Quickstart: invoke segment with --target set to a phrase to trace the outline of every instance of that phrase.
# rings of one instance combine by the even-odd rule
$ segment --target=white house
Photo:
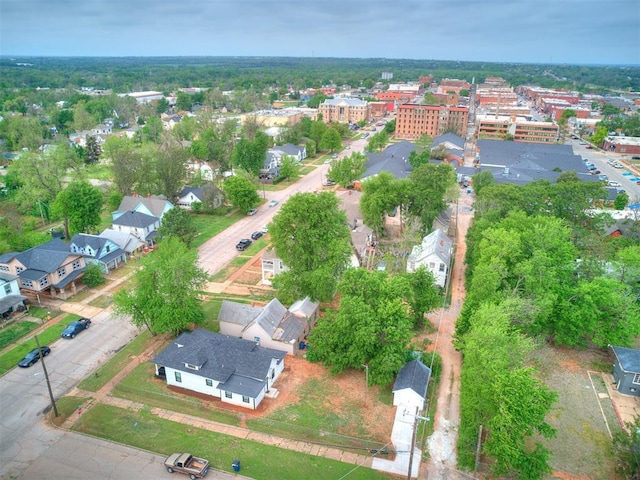
[[[412,251],[407,260],[407,272],[412,273],[416,271],[419,267],[424,266],[432,273],[438,286],[444,288],[449,271],[452,252],[452,241],[441,230],[437,229],[430,234],[424,237],[422,243],[413,247]]]
[[[262,267],[261,266],[262,274],[262,283],[266,285],[271,285],[271,279],[277,275],[289,269],[288,268],[276,254],[274,249],[268,249],[263,254],[261,259]]]
[[[319,303],[313,302],[308,297],[303,300],[297,301],[287,310],[275,297],[265,307],[256,307],[245,304],[224,300],[221,306],[218,317],[221,333],[256,342],[260,345],[294,355],[299,351],[301,343],[305,343],[306,337],[315,323],[319,314]]]
[[[181,388],[218,398],[223,402],[255,410],[273,386],[284,369],[284,361],[285,353],[260,346],[258,343],[211,332],[202,329],[198,329],[192,332],[183,333],[153,359],[156,375],[166,379],[167,385]]]
[[[431,372],[430,368],[426,366],[418,360],[412,360],[406,364],[398,373],[392,390],[393,394],[393,406],[403,406],[414,410],[421,411],[424,409]]]
[[[0,271],[0,316],[4,319],[8,319],[15,311],[24,311],[26,308],[25,301],[28,297],[21,295],[18,283],[18,277],[4,271]]]
[[[147,243],[134,236],[127,232],[129,231],[119,231],[112,229],[106,229],[98,235],[101,237],[107,239],[113,242],[129,256],[133,255],[137,251],[144,249]]]
[[[117,210],[112,213],[112,218],[115,219],[124,213],[133,211],[156,217],[159,219],[160,223],[165,213],[174,207],[170,202],[163,198],[150,195],[146,197],[138,196],[135,192],[133,196],[124,196]]]
[[[202,187],[197,187],[185,186],[182,190],[178,196],[177,205],[181,208],[191,210],[193,203],[203,203],[204,192]]]
[[[119,267],[120,263],[126,263],[126,253],[113,241],[107,238],[95,235],[83,234],[75,234],[72,239],[69,248],[72,253],[78,253],[83,255],[87,264],[92,263],[99,264],[107,275],[111,269],[115,269]]]

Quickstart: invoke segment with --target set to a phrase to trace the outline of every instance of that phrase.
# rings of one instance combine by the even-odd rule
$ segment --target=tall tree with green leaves
[[[362,190],[363,194],[360,201],[360,209],[363,215],[363,221],[368,226],[378,235],[384,234],[385,215],[391,211],[402,203],[402,198],[399,188],[399,184],[391,173],[382,170],[378,175],[365,179],[362,183]]]
[[[148,174],[148,172],[143,172],[143,165],[141,157],[136,151],[136,149],[132,142],[125,138],[112,136],[105,141],[104,148],[104,154],[110,161],[111,168],[113,175],[114,183],[118,191],[122,195],[130,195],[133,191],[137,183],[140,176],[144,173]]]
[[[355,181],[360,179],[365,170],[366,156],[358,152],[353,152],[348,157],[344,157],[340,159],[333,159],[330,167],[327,173],[327,177],[341,186],[346,187],[353,185]]]
[[[92,186],[88,181],[76,181],[71,183],[63,190],[59,192],[53,205],[54,212],[62,216],[66,237],[71,239],[71,235],[77,233],[87,233],[96,229],[100,223],[100,215],[104,199],[102,192],[99,188]]]
[[[88,136],[86,139],[86,158],[85,160],[87,164],[94,164],[98,163],[99,159],[102,154],[102,149],[95,136]]]
[[[162,219],[162,224],[158,230],[158,234],[161,241],[165,241],[168,237],[177,237],[188,247],[190,247],[198,232],[192,217],[185,209],[174,207],[165,213]]]
[[[283,155],[279,169],[278,177],[281,179],[288,179],[294,181],[298,179],[300,175],[300,167],[299,163],[295,157],[288,155]]]
[[[227,198],[233,207],[244,213],[255,207],[260,201],[260,197],[257,192],[257,185],[246,175],[237,174],[226,179],[222,185],[223,190]]]
[[[266,158],[266,154],[269,147],[269,140],[268,136],[261,132],[257,132],[253,141],[244,138],[239,140],[235,146],[232,155],[232,163],[235,168],[241,168],[257,176],[264,165]]]
[[[341,138],[339,132],[335,129],[331,127],[326,129],[323,135],[319,145],[322,150],[328,150],[332,152],[340,150],[342,147],[342,143]]]
[[[443,163],[438,165],[424,164],[412,171],[409,177],[409,198],[405,202],[408,207],[408,211],[410,215],[421,220],[425,233],[430,230],[436,217],[447,208],[446,195],[448,190],[456,187],[456,172],[450,164]]]
[[[314,300],[327,301],[333,298],[337,284],[343,272],[349,265],[349,259],[352,252],[350,232],[344,211],[340,208],[338,199],[333,192],[322,192],[318,194],[312,193],[299,193],[294,195],[284,204],[273,218],[269,231],[276,254],[289,269],[273,278],[273,285],[278,291],[278,296],[286,301],[291,301],[308,296]]]
[[[202,303],[199,293],[209,276],[197,266],[198,254],[197,249],[190,249],[177,237],[171,236],[159,244],[158,249],[141,260],[141,267],[133,277],[133,289],[120,289],[114,297],[114,310],[117,315],[130,315],[132,323],[138,327],[145,327],[154,335],[165,333],[170,333],[176,336],[192,325],[201,325],[205,319]]]

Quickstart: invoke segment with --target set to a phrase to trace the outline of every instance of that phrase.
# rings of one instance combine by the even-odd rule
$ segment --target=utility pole
[[[405,408],[402,416],[408,415],[413,416],[414,420],[412,434],[412,440],[409,457],[409,463],[407,476],[407,480],[411,480],[412,476],[412,471],[414,451],[416,442],[417,430],[418,422],[419,420],[430,421],[430,417],[424,417],[416,414],[416,415],[408,413]]]
[[[53,408],[55,416],[56,417],[60,416],[59,415],[55,401],[52,391],[45,363],[42,353],[37,335],[34,336],[35,340],[38,351],[39,357],[43,367],[46,382],[49,394]]]

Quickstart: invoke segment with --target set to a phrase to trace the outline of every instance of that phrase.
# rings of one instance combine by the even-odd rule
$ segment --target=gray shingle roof
[[[183,198],[190,194],[193,194],[193,196],[201,200],[202,200],[203,196],[203,188],[201,187],[185,186],[182,190],[179,195],[179,198]]]
[[[172,205],[167,200],[156,196],[147,197],[133,196],[124,196],[118,209],[119,212],[129,211],[134,210],[141,202],[155,217],[161,218],[167,204]]]
[[[294,302],[289,309],[292,314],[301,317],[310,318],[316,311],[320,303],[311,301],[309,297],[306,297],[305,299]]]
[[[442,135],[438,136],[433,139],[432,147],[435,147],[443,143],[450,143],[462,149],[464,146],[465,140],[461,137],[453,133],[449,132]]]
[[[57,238],[50,241],[32,248],[15,256],[16,259],[27,269],[34,269],[49,273],[56,271],[62,264],[67,263],[66,260],[69,256],[76,256],[76,254],[69,253],[69,246],[60,239]],[[19,277],[24,278],[23,271]]]
[[[614,352],[622,368],[625,372],[640,373],[640,350],[630,349],[629,348],[612,346],[611,348]]]
[[[147,227],[151,225],[157,221],[159,217],[152,216],[142,213],[134,211],[128,211],[112,221],[113,225],[119,225],[132,227],[139,228],[143,228]]]
[[[107,239],[99,236],[94,235],[82,234],[77,234],[72,237],[71,244],[81,249],[87,247],[91,247],[94,251],[99,252],[107,241]]]
[[[277,298],[274,298],[266,305],[255,321],[261,328],[267,332],[270,337],[274,338],[274,334],[287,313],[287,310]]]
[[[408,160],[410,153],[415,150],[415,145],[407,141],[403,141],[389,146],[381,153],[366,153],[367,161],[365,165],[365,172],[362,177],[363,179],[378,174],[382,171],[386,171],[393,174],[397,178],[405,178],[412,172],[412,167]]]
[[[136,237],[126,232],[123,232],[111,229],[106,229],[100,233],[100,237],[104,237],[110,240],[116,244],[127,253],[131,253],[145,245],[142,241]]]
[[[221,382],[220,389],[243,395],[255,396],[263,389],[273,359],[283,360],[285,353],[259,346],[254,342],[215,333],[200,329],[191,332],[182,334],[151,361],[156,364]],[[199,366],[198,370],[187,368],[186,363]]]
[[[395,392],[404,389],[409,388],[413,390],[424,399],[426,400],[427,390],[431,374],[431,369],[418,360],[414,360],[407,363],[398,373],[392,391]]]
[[[239,325],[246,326],[252,322],[262,311],[262,307],[256,307],[246,304],[224,300],[223,301],[218,316],[218,320]]]

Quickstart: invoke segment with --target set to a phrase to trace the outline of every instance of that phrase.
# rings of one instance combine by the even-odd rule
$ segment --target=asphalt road
[[[250,237],[253,232],[261,229],[270,222],[273,217],[285,202],[293,195],[300,192],[311,192],[322,190],[330,165],[323,163],[310,173],[300,179],[294,184],[282,190],[276,191],[264,191],[265,202],[257,210],[256,214],[249,216],[237,222],[199,247],[199,265],[212,276],[223,268],[240,253],[235,247],[239,240]],[[338,158],[349,156],[353,152],[362,152],[367,143],[368,139],[358,139],[349,144],[350,148],[338,153]],[[269,207],[270,200],[277,200],[278,204],[273,207]]]
[[[43,477],[32,477],[23,473],[36,460],[41,460],[51,446],[57,444],[65,434],[61,431],[50,427],[42,422],[44,413],[51,406],[41,362],[29,368],[15,368],[0,378],[0,472],[0,478],[75,478],[61,474],[54,470],[50,474]],[[91,327],[70,340],[60,339],[50,345],[52,352],[45,360],[54,397],[59,398],[82,379],[135,337],[137,330],[127,319],[112,317],[108,310],[92,318]],[[76,450],[69,448],[65,457],[73,457]],[[90,463],[94,460],[81,455]]]

